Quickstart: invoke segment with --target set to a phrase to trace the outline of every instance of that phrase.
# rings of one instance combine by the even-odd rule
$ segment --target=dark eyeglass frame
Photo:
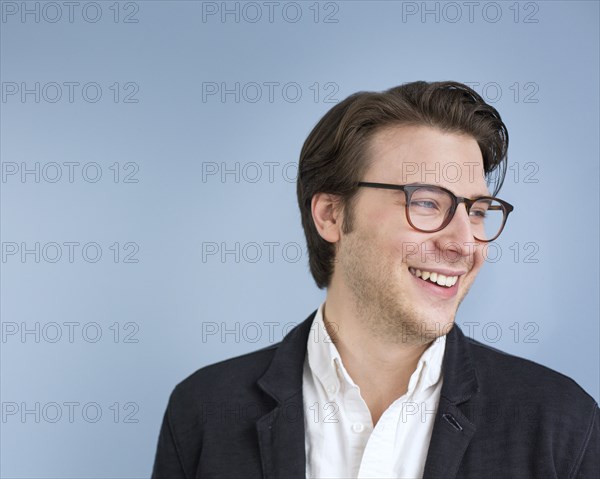
[[[464,197],[458,197],[451,191],[441,186],[428,184],[420,184],[400,185],[371,182],[359,182],[356,186],[381,189],[398,190],[404,192],[406,197],[405,212],[407,220],[411,227],[420,232],[431,233],[437,232],[445,228],[452,220],[460,203],[464,203],[468,215],[473,204],[478,201],[484,199],[498,202],[500,206],[490,206],[495,209],[502,208],[503,212],[503,222],[498,232],[493,238],[485,240],[473,237],[480,242],[490,242],[499,237],[503,230],[509,215],[513,211],[514,207],[509,203],[496,197],[488,196],[482,196],[471,199]],[[452,201],[452,205],[441,226],[433,230],[425,230],[414,225],[411,220],[409,210],[412,194],[418,189],[424,187],[438,189],[448,193]]]

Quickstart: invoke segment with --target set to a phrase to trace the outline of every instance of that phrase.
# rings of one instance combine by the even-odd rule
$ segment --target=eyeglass
[[[472,199],[456,196],[449,190],[440,186],[423,184],[407,185],[401,185],[367,182],[359,182],[357,186],[364,187],[404,191],[406,198],[405,211],[408,222],[415,230],[430,233],[440,231],[450,223],[460,203],[464,203],[469,217],[474,238],[482,242],[490,242],[496,239],[502,231],[509,215],[514,207],[506,201],[490,196],[483,196]]]

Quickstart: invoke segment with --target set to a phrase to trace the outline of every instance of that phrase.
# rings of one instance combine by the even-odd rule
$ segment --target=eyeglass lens
[[[420,187],[412,193],[408,210],[411,222],[416,228],[426,231],[432,231],[436,230],[449,221],[449,217],[452,210],[453,200],[449,193],[441,189],[426,187]],[[470,207],[469,216],[474,237],[479,240],[488,241],[495,238],[499,233],[504,222],[504,209],[498,201],[484,198],[477,201]]]

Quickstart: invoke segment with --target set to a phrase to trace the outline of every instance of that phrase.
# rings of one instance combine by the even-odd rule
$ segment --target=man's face
[[[403,191],[361,188],[354,202],[351,232],[342,235],[336,246],[336,260],[332,285],[341,282],[341,289],[349,296],[357,312],[373,334],[390,342],[420,344],[427,343],[449,331],[460,303],[467,293],[483,263],[482,244],[474,240],[464,203],[460,204],[451,222],[443,230],[433,233],[418,232],[409,225],[405,212],[406,197]],[[482,154],[474,138],[423,126],[401,126],[385,129],[375,134],[371,141],[368,156],[371,164],[361,181],[397,184],[425,183],[445,187],[458,196],[470,198],[489,194],[484,176]],[[458,277],[453,287],[443,286],[417,277],[417,271],[441,274],[451,278],[450,283]]]

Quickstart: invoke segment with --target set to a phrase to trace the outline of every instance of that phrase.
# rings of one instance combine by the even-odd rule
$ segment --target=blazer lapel
[[[278,403],[273,410],[260,418],[256,423],[264,479],[291,478],[304,478],[306,465],[304,417],[302,388],[303,368],[309,333],[316,310],[307,319],[292,330],[281,342],[268,369],[256,384]]]
[[[280,344],[269,367],[257,383],[262,390],[276,401],[276,406],[257,421],[256,425],[264,479],[291,478],[304,478],[306,465],[304,417],[302,387],[303,368],[308,337],[316,311],[289,333]],[[468,349],[467,340],[456,323],[447,336],[443,364],[443,382],[440,400],[427,456],[423,478],[428,479],[440,478],[449,479],[455,478],[465,452],[476,430],[476,425],[459,409],[459,405],[467,402],[477,391],[477,380]]]
[[[476,425],[459,409],[459,405],[467,402],[478,390],[477,380],[468,349],[467,340],[458,325],[454,324],[446,339],[446,348],[443,361],[443,382],[440,400],[427,456],[423,478],[428,479],[438,478],[449,479],[455,478],[465,452],[476,430]]]

